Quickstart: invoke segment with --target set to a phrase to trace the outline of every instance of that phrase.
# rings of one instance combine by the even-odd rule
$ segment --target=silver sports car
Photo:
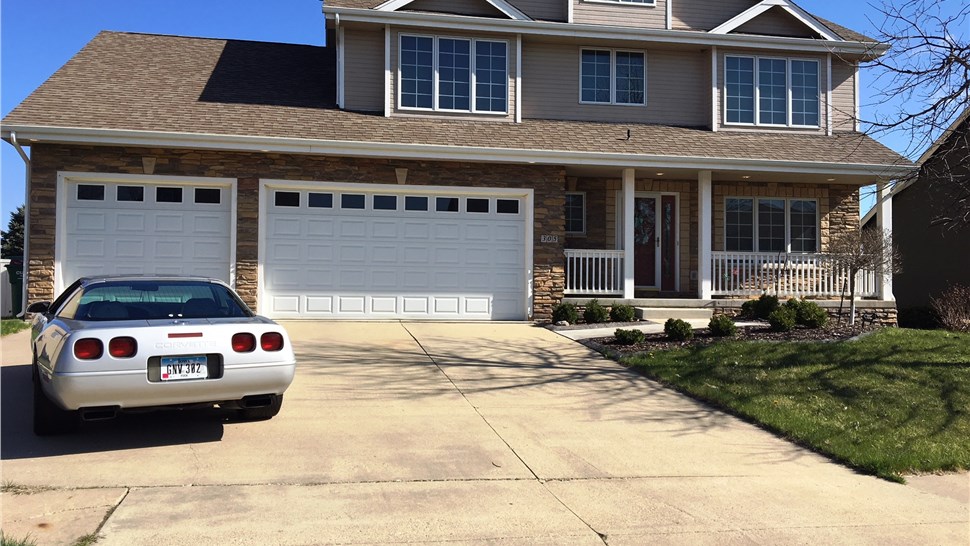
[[[254,314],[227,285],[213,279],[180,277],[120,277],[80,278],[52,302],[36,302],[27,309],[34,314],[32,329],[34,404],[34,431],[38,436],[74,431],[82,420],[112,419],[118,412],[210,406],[234,409],[240,418],[250,420],[273,418],[281,409],[283,394],[293,380],[296,362],[286,331],[272,320]]]

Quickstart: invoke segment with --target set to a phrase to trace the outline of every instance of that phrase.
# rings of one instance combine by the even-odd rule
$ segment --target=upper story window
[[[588,0],[593,1],[607,3],[629,4],[636,5],[642,5],[655,6],[655,0]]]
[[[400,35],[399,104],[402,109],[412,109],[488,113],[508,113],[508,45],[505,41]]]
[[[633,105],[645,105],[646,76],[645,71],[645,54],[640,52],[604,49],[581,49],[580,103],[591,103]]]
[[[815,60],[785,59],[780,58],[725,56],[725,83],[725,122],[729,124],[818,127],[820,123],[820,103],[819,62]]]
[[[736,198],[732,197],[725,200],[725,250],[735,252],[817,252],[819,240],[818,215],[817,201],[808,199],[748,198]]]

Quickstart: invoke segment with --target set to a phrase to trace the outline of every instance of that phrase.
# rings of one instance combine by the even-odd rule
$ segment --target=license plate
[[[208,376],[206,356],[184,356],[180,357],[161,357],[161,381],[175,381],[199,379],[204,379]]]

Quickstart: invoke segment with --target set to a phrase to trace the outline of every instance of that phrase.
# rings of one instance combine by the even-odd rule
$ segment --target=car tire
[[[35,366],[33,376],[33,429],[36,436],[47,436],[70,433],[75,431],[79,428],[80,422],[79,412],[62,409],[49,399],[43,391],[39,377]]]
[[[238,410],[238,416],[240,420],[250,421],[265,420],[271,419],[278,414],[281,409],[283,398],[283,394],[272,396],[270,405],[254,408],[242,408]]]

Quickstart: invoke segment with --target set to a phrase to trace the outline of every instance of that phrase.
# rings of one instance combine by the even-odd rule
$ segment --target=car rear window
[[[84,288],[73,311],[73,319],[95,321],[154,319],[250,317],[253,313],[227,288],[218,284],[195,281],[110,281],[89,285]]]

